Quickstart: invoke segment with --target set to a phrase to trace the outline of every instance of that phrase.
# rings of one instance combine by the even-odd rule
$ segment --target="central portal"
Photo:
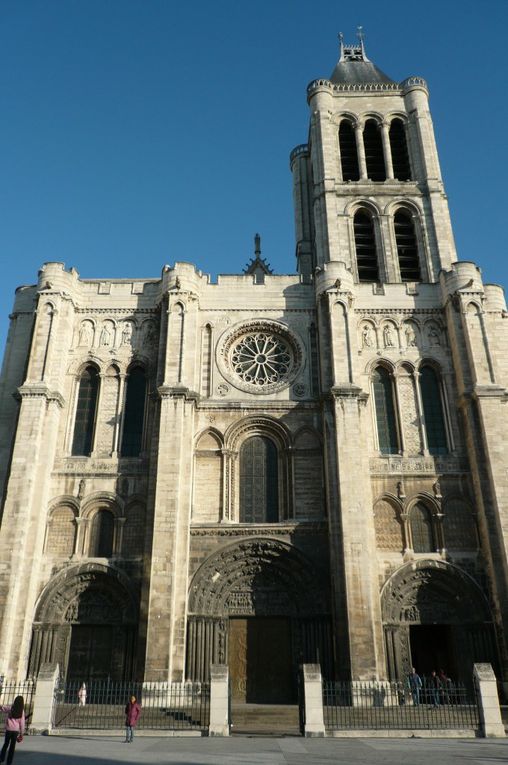
[[[249,617],[247,618],[230,618],[229,627],[229,666],[233,701],[243,703],[272,704],[287,704],[293,702],[295,694],[293,689],[290,619],[279,617]]]

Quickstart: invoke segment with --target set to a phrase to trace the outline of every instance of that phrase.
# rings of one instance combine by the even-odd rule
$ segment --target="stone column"
[[[382,139],[386,173],[387,180],[393,180],[394,178],[393,164],[389,134],[389,126],[387,122],[382,122],[381,129]]]
[[[55,696],[55,686],[58,680],[59,674],[59,665],[56,663],[46,663],[41,666],[37,679],[33,705],[33,711],[31,725],[31,730],[33,733],[46,734],[50,733],[53,725],[53,711]]]
[[[363,127],[361,123],[357,122],[354,126],[357,151],[360,175],[360,180],[368,180],[365,151],[363,139]]]
[[[319,664],[303,664],[303,671],[304,690],[305,710],[305,722],[304,733],[306,737],[321,737],[325,735],[325,730],[323,712],[322,679]]]
[[[505,732],[502,720],[497,689],[497,681],[491,665],[487,663],[475,663],[473,674],[478,697],[481,731],[484,737],[505,737]]]
[[[229,704],[229,678],[228,667],[225,665],[212,665],[211,670],[210,697],[210,713],[209,736],[229,736],[230,715]]]

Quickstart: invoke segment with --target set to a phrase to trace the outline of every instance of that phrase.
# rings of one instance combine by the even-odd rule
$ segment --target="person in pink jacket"
[[[141,712],[141,706],[137,701],[135,696],[131,694],[130,700],[125,708],[126,722],[126,736],[125,743],[133,743],[133,733],[139,719]]]
[[[4,744],[0,752],[0,763],[4,762],[7,751],[8,749],[7,761],[7,765],[12,765],[16,743],[22,740],[25,729],[24,700],[22,696],[17,696],[12,705],[4,705],[0,706],[0,711],[7,714],[5,725],[5,737]]]

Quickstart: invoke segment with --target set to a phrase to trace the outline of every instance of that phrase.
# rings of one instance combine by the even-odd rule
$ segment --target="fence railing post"
[[[210,713],[209,736],[229,736],[230,727],[229,712],[229,674],[227,665],[211,665],[211,671],[210,694]]]
[[[323,709],[322,678],[319,664],[303,664],[303,671],[305,715],[304,735],[307,737],[314,737],[325,736],[325,731]]]
[[[498,694],[496,676],[490,663],[476,663],[474,666],[474,680],[477,692],[480,718],[481,733],[485,737],[505,737],[505,732],[502,720]]]
[[[50,733],[53,723],[53,709],[55,701],[55,686],[58,680],[59,674],[59,666],[55,663],[47,663],[42,664],[37,678],[34,697],[32,718],[30,727],[32,732],[45,734]]]

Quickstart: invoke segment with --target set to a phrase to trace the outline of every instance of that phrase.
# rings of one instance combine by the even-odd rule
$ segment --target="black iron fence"
[[[479,725],[478,705],[474,689],[459,683],[449,682],[437,689],[428,678],[422,678],[422,687],[411,689],[406,682],[385,682],[381,681],[363,682],[323,682],[323,707],[325,728],[329,730],[368,729],[477,729]]]
[[[129,682],[116,683],[95,681],[88,684],[85,695],[80,690],[82,684],[71,682],[58,684],[55,691],[54,722],[55,727],[87,729],[119,729],[125,727],[125,708],[133,694],[141,707],[141,715],[136,726],[136,730],[161,730],[176,731],[189,730],[206,731],[209,725],[210,689],[208,684],[199,683]]]
[[[31,680],[27,680],[20,682],[12,682],[0,677],[0,705],[3,706],[11,705],[17,696],[22,696],[24,700],[24,707],[26,723],[26,732],[30,734],[30,727],[33,710],[33,703],[35,691],[35,681]]]

